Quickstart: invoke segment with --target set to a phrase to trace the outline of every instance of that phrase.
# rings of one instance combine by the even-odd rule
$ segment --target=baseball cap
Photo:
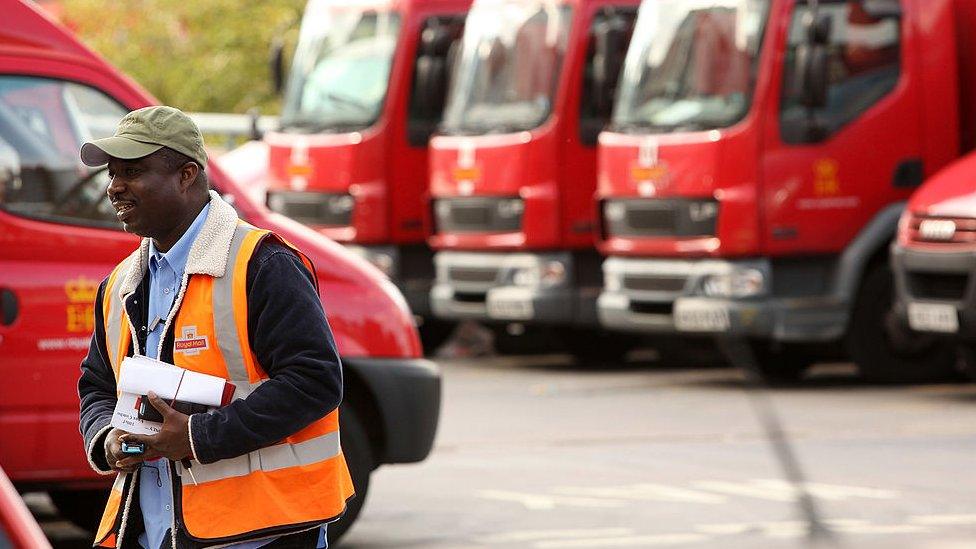
[[[178,109],[167,106],[150,106],[133,111],[125,115],[120,121],[113,136],[84,143],[81,149],[81,159],[86,165],[94,167],[107,164],[110,158],[131,159],[141,158],[157,151],[165,146],[189,157],[202,167],[206,167],[207,159],[202,136],[198,127],[187,115]]]

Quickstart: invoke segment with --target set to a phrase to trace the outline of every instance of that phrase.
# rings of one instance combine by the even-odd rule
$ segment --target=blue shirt
[[[188,229],[170,250],[164,253],[158,251],[151,239],[149,246],[149,276],[148,323],[145,356],[158,359],[160,342],[164,335],[164,325],[174,303],[176,294],[180,291],[190,249],[206,219],[210,206],[209,202],[198,215]],[[173,503],[170,472],[167,460],[159,459],[145,462],[141,469],[139,502],[145,528],[138,540],[144,549],[159,549],[167,539],[166,533],[173,525]],[[262,540],[229,545],[227,549],[255,549],[272,542],[276,537]],[[327,548],[324,525],[320,530],[318,548]]]

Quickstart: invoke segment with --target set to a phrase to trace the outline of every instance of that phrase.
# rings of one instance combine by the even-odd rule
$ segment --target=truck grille
[[[924,299],[962,300],[965,296],[969,281],[969,274],[951,274],[920,272],[908,272],[907,277],[909,289],[913,297]]]
[[[496,281],[499,272],[495,269],[481,269],[461,267],[451,267],[448,271],[448,276],[451,281],[462,282],[491,283]]]
[[[602,204],[604,236],[621,236],[702,237],[715,235],[719,208],[718,202],[710,199],[649,199],[636,198],[608,200]]]
[[[673,292],[678,292],[683,291],[686,281],[685,277],[653,277],[631,276],[625,276],[623,279],[623,285],[624,289],[638,291]]]
[[[513,232],[521,229],[524,206],[522,199],[514,197],[467,197],[463,198],[437,199],[434,203],[434,216],[437,232]]]
[[[333,194],[313,192],[284,192],[270,191],[268,195],[267,202],[269,209],[305,224],[312,225],[347,226],[351,224],[355,200],[350,194]]]
[[[908,221],[909,241],[930,244],[976,244],[976,219],[970,218],[964,218],[933,216],[928,216],[913,214]]]

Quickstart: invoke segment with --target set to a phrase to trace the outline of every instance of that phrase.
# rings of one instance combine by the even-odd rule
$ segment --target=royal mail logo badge
[[[193,356],[197,355],[204,350],[209,349],[209,338],[205,335],[198,335],[196,326],[187,326],[182,329],[181,337],[174,340],[174,352],[179,352],[189,356]]]

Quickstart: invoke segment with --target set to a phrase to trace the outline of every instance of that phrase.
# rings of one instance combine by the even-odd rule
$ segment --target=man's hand
[[[134,458],[129,454],[124,454],[121,450],[121,437],[129,434],[117,428],[113,428],[107,433],[104,443],[105,456],[108,464],[112,469],[121,472],[130,473],[139,467],[144,458],[141,456],[135,456],[136,460],[130,460],[129,464],[123,466],[121,462],[127,458]]]
[[[160,432],[154,435],[123,434],[119,440],[129,443],[145,443],[146,450],[141,456],[129,456],[120,461],[120,467],[136,466],[143,461],[163,457],[177,461],[192,455],[189,437],[189,416],[179,412],[169,406],[153,392],[148,392],[149,403],[162,414],[163,420],[162,428]]]

